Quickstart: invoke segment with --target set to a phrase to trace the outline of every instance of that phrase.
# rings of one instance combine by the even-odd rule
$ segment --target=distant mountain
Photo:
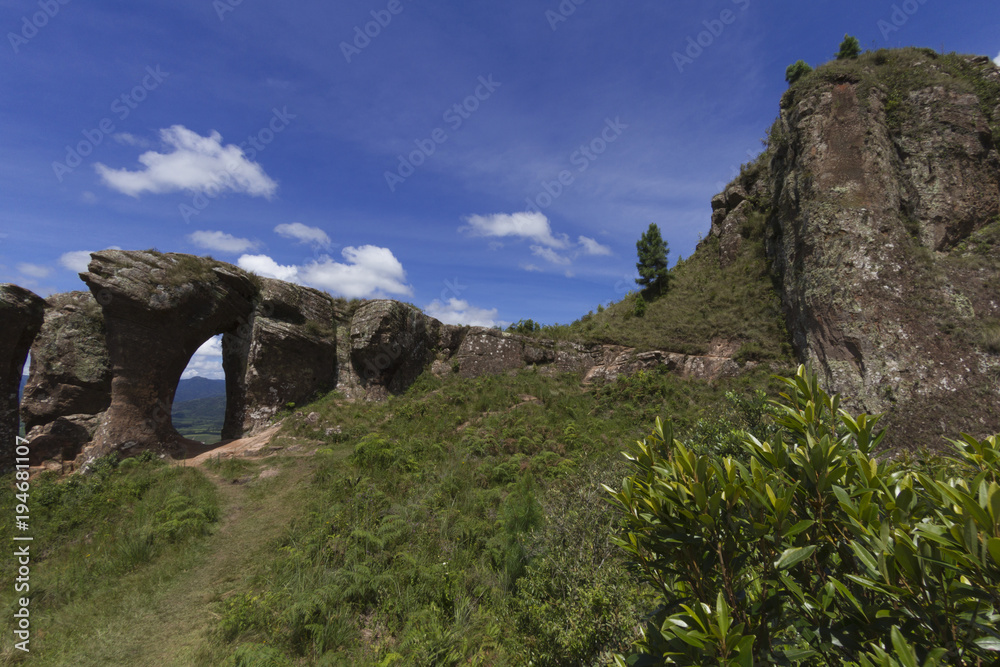
[[[197,399],[225,396],[225,380],[216,380],[199,377],[195,377],[188,379],[182,379],[178,384],[174,400],[175,404]]]

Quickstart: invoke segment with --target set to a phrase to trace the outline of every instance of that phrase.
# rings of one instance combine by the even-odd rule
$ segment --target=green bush
[[[656,593],[659,601],[629,664],[730,665],[770,664],[933,665],[995,664],[1000,650],[1000,485],[1000,446],[996,435],[981,441],[964,434],[947,465],[922,469],[876,458],[873,453],[885,433],[874,430],[879,417],[853,416],[840,409],[840,398],[821,391],[816,376],[800,367],[795,377],[783,379],[788,388],[775,421],[783,430],[764,442],[749,433],[742,441],[750,463],[690,451],[658,419],[655,430],[629,458],[635,470],[616,491],[605,487],[629,524],[617,542]]]
[[[813,71],[813,68],[804,61],[800,59],[791,65],[790,64],[786,70],[786,81],[791,85],[807,74]]]

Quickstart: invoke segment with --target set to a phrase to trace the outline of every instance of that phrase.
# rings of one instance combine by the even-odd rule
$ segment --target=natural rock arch
[[[248,322],[253,312],[257,287],[251,275],[230,265],[187,255],[158,253],[154,251],[132,252],[110,250],[93,254],[88,272],[80,275],[102,307],[105,322],[107,346],[113,375],[110,406],[88,452],[88,459],[104,455],[112,451],[142,448],[176,449],[184,441],[172,426],[171,409],[178,381],[192,355],[206,341],[216,334],[237,333]]]
[[[14,460],[13,455],[19,427],[18,392],[24,364],[32,342],[42,325],[44,314],[44,300],[22,287],[10,284],[0,284],[0,369],[0,470],[6,470],[13,466]]]

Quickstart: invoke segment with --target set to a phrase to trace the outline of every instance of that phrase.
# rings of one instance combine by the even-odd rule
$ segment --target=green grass
[[[741,250],[733,262],[724,268],[720,266],[718,238],[710,237],[701,242],[695,253],[672,268],[667,293],[646,303],[641,317],[636,316],[635,298],[644,298],[635,294],[591,313],[569,325],[543,327],[534,335],[567,340],[624,345],[644,350],[657,349],[688,354],[705,354],[713,338],[733,340],[741,344],[736,356],[740,360],[770,360],[789,361],[792,351],[780,304],[763,251],[763,215],[751,217],[759,226],[747,225]]]
[[[310,499],[276,549],[276,557],[261,564],[217,610],[220,620],[212,637],[231,653],[279,649],[283,655],[310,664],[528,664],[587,664],[630,642],[647,601],[608,540],[617,522],[602,499],[600,483],[617,484],[622,473],[619,451],[657,416],[673,416],[680,427],[692,430],[724,399],[726,389],[747,393],[750,377],[712,385],[648,371],[601,386],[581,387],[579,375],[550,376],[530,370],[512,376],[441,380],[426,373],[408,393],[379,404],[349,403],[330,398],[308,406],[321,417],[316,424],[289,417],[275,444],[316,447]]]

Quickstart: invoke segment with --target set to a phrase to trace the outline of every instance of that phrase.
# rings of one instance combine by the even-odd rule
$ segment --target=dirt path
[[[99,600],[82,601],[75,613],[83,615],[78,625],[72,613],[61,615],[62,622],[70,625],[61,631],[70,637],[55,651],[32,655],[32,664],[101,667],[111,664],[133,667],[215,667],[222,661],[217,644],[211,641],[210,633],[216,625],[218,602],[227,598],[234,589],[245,589],[253,564],[275,557],[270,551],[308,498],[311,463],[308,457],[270,457],[267,463],[234,483],[203,467],[200,471],[217,486],[221,520],[211,536],[195,541],[174,567],[135,574],[142,578],[140,584],[131,583],[116,595],[114,589],[102,593]]]
[[[141,629],[137,628],[137,634],[143,637],[144,649],[133,664],[154,667],[171,665],[184,666],[206,664],[208,632],[214,625],[213,607],[215,602],[226,597],[244,575],[251,563],[262,557],[264,553],[285,530],[298,505],[293,498],[300,491],[308,470],[301,460],[285,467],[278,476],[257,483],[275,493],[251,493],[252,487],[227,481],[207,471],[203,471],[217,485],[222,516],[220,526],[199,551],[198,558],[187,571],[177,576],[152,602]]]

